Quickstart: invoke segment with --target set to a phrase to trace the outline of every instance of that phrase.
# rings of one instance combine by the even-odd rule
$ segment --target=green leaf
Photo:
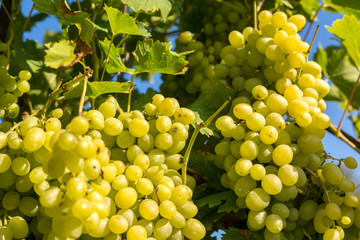
[[[135,58],[135,73],[150,72],[156,72],[175,75],[182,74],[187,70],[186,66],[188,63],[185,59],[184,55],[190,52],[181,53],[181,54],[171,51],[171,43],[165,43],[157,41],[154,44],[152,39],[146,39],[143,41],[139,41],[133,54]]]
[[[310,16],[314,16],[315,12],[316,12],[320,5],[319,6],[319,1],[317,0],[300,0],[300,3],[304,11]]]
[[[358,19],[360,19],[360,1],[356,0],[345,0],[347,1],[341,0],[324,0],[324,3],[328,6],[336,10],[336,12],[340,12],[345,14],[348,15],[353,15]]]
[[[106,37],[103,41],[99,41],[100,44],[105,54],[108,54],[109,51],[108,59],[109,59],[107,64],[106,65],[106,71],[110,74],[114,73],[123,72],[133,73],[133,70],[126,67],[122,61],[121,56],[124,52],[123,48],[116,48],[113,43],[111,43]],[[109,50],[109,46],[110,48],[110,53]]]
[[[50,0],[33,0],[33,1],[35,5],[35,9],[39,11],[47,14],[56,15],[57,11],[55,4]]]
[[[199,207],[201,207],[207,205],[211,208],[218,206],[220,206],[218,210],[219,213],[224,212],[229,212],[235,209],[237,209],[237,207],[235,203],[237,197],[233,191],[232,190],[228,190],[223,192],[217,193],[195,200],[195,204]]]
[[[359,66],[360,68],[360,22],[353,16],[349,16],[345,15],[343,19],[334,21],[332,27],[327,26],[328,30],[336,36],[344,40],[342,42],[346,49],[349,55],[352,59],[358,68]]]
[[[78,12],[80,13],[70,14],[65,14],[63,15],[66,20],[71,24],[75,24],[78,29],[80,33],[80,38],[89,46],[91,42],[95,32],[95,24],[90,21],[89,16],[87,13],[83,12]]]
[[[327,57],[327,53],[322,47],[320,43],[317,51],[314,56],[315,61],[322,67],[322,70],[325,77],[328,77],[327,69],[328,61]]]
[[[72,11],[65,0],[32,0],[35,4],[37,10],[41,12],[57,16],[59,18],[69,25],[76,25],[79,31],[79,35],[81,39],[85,43],[90,46],[90,42],[91,42],[95,32],[96,25],[91,22],[89,13],[78,11]]]
[[[91,97],[95,98],[99,97],[101,95],[109,93],[127,93],[131,91],[134,85],[132,83],[128,82],[122,82],[124,83],[116,82],[88,82],[87,90],[85,95]],[[83,87],[84,82],[82,82],[77,85],[64,94],[65,99],[71,99],[79,97],[82,95]]]
[[[331,46],[322,51],[321,56],[323,59],[325,55],[327,60],[322,60],[323,63],[327,63],[326,67],[327,76],[332,82],[336,87],[331,87],[329,95],[325,97],[328,100],[332,100],[341,102],[345,101],[352,91],[354,85],[359,75],[359,71],[350,61],[347,51],[343,48]],[[357,108],[360,104],[360,89],[357,88],[354,96],[351,103],[353,107]],[[317,61],[319,58],[319,54],[315,54],[315,60]]]
[[[346,97],[336,85],[331,85],[330,87],[330,91],[324,98],[324,100],[329,101],[334,101],[338,102],[343,103],[345,102],[347,98]]]
[[[161,12],[161,15],[164,20],[166,19],[172,8],[172,1],[168,0],[120,0],[125,4],[126,4],[136,12],[139,11],[149,11],[154,12],[158,10],[162,11]]]
[[[197,98],[195,102],[188,107],[195,112],[196,117],[195,122],[205,122],[229,97],[233,97],[235,95],[235,91],[226,87],[222,83],[217,83],[214,89],[202,94]],[[216,117],[209,125],[207,128],[202,128],[200,131],[201,133],[206,135],[209,137],[215,135],[214,129],[216,129],[215,125]],[[193,125],[195,127],[194,122]]]
[[[128,13],[122,14],[118,9],[111,7],[105,6],[104,8],[108,16],[109,21],[111,29],[113,33],[113,35],[122,34],[136,35],[147,36],[151,36],[151,34],[144,28],[144,24],[142,23],[137,23],[133,17],[129,16],[129,14]]]
[[[222,240],[246,240],[248,239],[245,234],[248,234],[249,236],[249,231],[247,230],[243,230],[235,228],[230,228],[230,229],[225,231],[225,233],[222,237]]]
[[[75,60],[76,56],[74,52],[76,45],[73,41],[65,40],[60,40],[59,42],[53,43],[48,43],[44,45],[49,49],[44,51],[46,52],[45,59],[45,65],[49,67],[57,69],[57,68],[71,64],[74,60]]]

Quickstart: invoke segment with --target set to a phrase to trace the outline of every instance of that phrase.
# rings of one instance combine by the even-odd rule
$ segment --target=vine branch
[[[354,85],[353,87],[347,103],[345,108],[341,119],[339,124],[337,128],[336,134],[337,136],[340,132],[343,121],[350,105],[353,97],[355,93],[355,91],[359,83],[360,79],[360,72],[357,79],[357,80]]]
[[[211,122],[226,106],[231,100],[231,97],[229,97],[220,107],[217,111],[210,116],[205,122],[197,123],[195,125],[195,129],[192,135],[185,153],[183,158],[182,175],[183,184],[186,185],[187,167],[189,159],[190,154],[195,141],[197,136],[201,129],[207,127]]]
[[[341,132],[337,132],[338,127],[336,125],[332,124],[331,124],[329,128],[325,129],[337,137],[342,140],[346,143],[356,151],[359,153],[360,153],[360,141],[359,141],[344,131],[342,130],[339,131]]]

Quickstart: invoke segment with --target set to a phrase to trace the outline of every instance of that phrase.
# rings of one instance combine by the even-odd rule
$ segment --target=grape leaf
[[[113,43],[111,43],[106,37],[103,41],[99,41],[100,44],[105,54],[108,54],[108,62],[106,65],[106,71],[111,74],[114,73],[122,72],[133,73],[133,69],[130,69],[126,67],[121,58],[122,53],[123,55],[124,49],[122,48],[116,48]],[[110,53],[109,50],[109,46],[111,46],[110,49]]]
[[[195,200],[195,204],[199,207],[201,207],[207,205],[211,208],[218,206],[219,206],[218,211],[219,213],[224,212],[229,212],[235,209],[237,209],[237,207],[235,203],[237,197],[234,192],[235,191],[229,190],[226,191],[206,196],[197,200]]]
[[[186,66],[188,63],[185,59],[185,55],[191,52],[177,53],[171,50],[171,43],[165,43],[157,41],[154,44],[152,39],[147,39],[138,42],[135,50],[133,54],[135,58],[135,73],[148,72],[156,72],[175,75],[182,74],[187,70]]]
[[[89,14],[85,12],[79,11],[71,11],[66,1],[62,0],[50,1],[52,0],[33,0],[36,9],[41,12],[54,15],[63,20],[65,24],[72,25],[76,25],[79,31],[79,35],[82,41],[89,45],[94,35],[96,25],[91,22]]]
[[[349,55],[354,62],[357,67],[360,67],[360,22],[353,16],[344,15],[343,19],[334,21],[332,27],[327,26],[328,30],[336,36],[344,40],[343,41],[342,43],[345,47]]]
[[[132,83],[128,82],[121,82],[123,83],[117,82],[88,82],[87,90],[86,92],[86,96],[96,98],[101,95],[103,94],[110,93],[127,93],[131,91],[134,85]],[[65,99],[70,99],[79,97],[82,95],[83,87],[84,82],[82,82],[77,85],[64,94]]]
[[[113,35],[122,34],[120,33],[132,35],[151,36],[151,34],[145,29],[144,24],[139,22],[137,23],[133,17],[129,16],[129,14],[128,13],[122,14],[118,9],[111,7],[105,6],[104,9],[106,11],[109,21],[111,29],[113,33]]]
[[[342,102],[341,99],[346,100],[346,96],[350,96],[351,92],[356,81],[359,75],[359,71],[351,62],[346,50],[338,47],[331,46],[315,54],[315,61],[318,61],[318,59],[323,59],[320,62],[322,66],[326,70],[327,76],[338,89],[331,87],[330,95],[325,98],[328,100],[334,100]],[[354,96],[351,103],[353,107],[357,108],[360,104],[360,89],[357,88]],[[326,72],[323,70],[324,74]]]
[[[52,15],[56,15],[57,13],[57,9],[53,1],[49,0],[31,0],[33,1],[35,5],[35,9],[41,12]]]
[[[233,97],[235,95],[235,91],[231,89],[227,88],[221,83],[217,83],[213,90],[207,92],[200,95],[193,104],[190,105],[189,108],[194,111],[196,116],[195,123],[200,122],[205,122],[229,97]],[[201,133],[206,135],[209,137],[213,135],[216,135],[214,131],[216,129],[215,124],[216,117],[209,125],[207,128],[202,128],[200,131]],[[195,128],[194,122],[193,125]]]
[[[239,229],[235,228],[231,228],[227,230],[226,230],[222,237],[222,240],[245,240],[249,239],[249,238],[245,236],[250,236],[249,231]]]
[[[324,0],[324,4],[328,5],[327,6],[332,8],[336,10],[336,12],[340,12],[345,14],[348,15],[353,15],[358,19],[360,19],[360,1],[356,0],[345,0],[347,1],[341,0]]]
[[[53,43],[46,43],[45,46],[49,49],[44,51],[46,52],[45,59],[45,65],[49,67],[57,69],[58,68],[62,66],[65,66],[70,64],[75,60],[76,56],[74,52],[76,45],[73,41],[65,40],[60,40],[59,42]]]
[[[312,17],[315,13],[319,7],[320,5],[319,6],[319,1],[317,0],[300,0],[300,3],[303,9],[308,15]]]
[[[161,12],[161,15],[164,20],[166,19],[172,8],[172,1],[168,0],[120,0],[125,4],[126,4],[136,12],[139,11],[149,11],[154,12],[158,10],[162,11]]]

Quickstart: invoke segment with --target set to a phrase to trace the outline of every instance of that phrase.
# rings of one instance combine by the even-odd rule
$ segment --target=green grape
[[[150,199],[145,199],[140,203],[139,208],[140,215],[145,219],[149,220],[153,220],[157,217],[159,213],[159,209],[158,205],[154,200]]]
[[[24,80],[21,80],[17,82],[17,88],[20,92],[25,93],[29,92],[30,90],[30,83],[28,81]]]
[[[359,203],[359,201],[358,197],[355,193],[351,192],[346,192],[345,195],[344,200],[344,204],[350,207],[357,207]]]
[[[235,170],[237,174],[241,176],[245,176],[249,174],[251,169],[253,165],[251,161],[247,159],[243,158],[240,158],[240,159],[236,161],[235,166]]]
[[[289,217],[290,213],[290,211],[288,207],[283,203],[275,203],[271,208],[271,212],[274,214],[278,215],[281,219],[287,219]]]
[[[347,157],[344,159],[344,163],[347,168],[352,169],[356,169],[358,164],[356,159],[352,157]]]
[[[19,216],[15,216],[10,219],[7,226],[9,227],[12,233],[14,238],[20,239],[24,238],[28,235],[29,231],[29,228],[27,223],[23,218]]]
[[[245,203],[246,201],[246,205],[250,210],[255,211],[259,211],[264,209],[269,205],[270,201],[270,195],[267,193],[261,188],[256,188],[252,190],[246,195]]]
[[[157,148],[164,151],[168,150],[173,144],[173,136],[168,133],[159,133],[155,138],[155,144],[156,148]]]
[[[120,208],[126,209],[129,208],[135,204],[137,198],[137,194],[135,189],[130,187],[123,187],[125,188],[121,188],[116,194],[115,197],[115,201],[116,205]]]
[[[319,112],[312,115],[312,123],[314,127],[321,129],[325,129],[329,127],[331,123],[329,116],[324,113],[320,112]]]
[[[244,120],[253,113],[253,109],[252,108],[249,104],[245,103],[238,103],[233,109],[233,114],[239,119]],[[233,119],[229,120],[227,119],[231,117],[223,118],[227,116],[222,116],[224,117],[221,117],[215,122],[217,122],[219,121],[218,125],[217,123],[217,128],[221,130],[225,128],[221,127],[222,124],[220,125],[220,121],[219,119],[224,118],[224,119],[222,122],[226,119],[229,123]]]
[[[142,176],[143,175],[143,171],[139,166],[135,165],[131,165],[126,168],[125,173],[126,178],[130,180],[130,181],[134,181],[134,182],[139,180]]]
[[[32,197],[26,196],[21,198],[19,203],[18,208],[23,215],[30,217],[34,217],[38,215],[40,211],[40,205],[38,201]]]
[[[19,79],[26,81],[30,80],[32,76],[30,72],[26,70],[21,70],[23,71],[20,71],[18,75]]]
[[[164,133],[169,131],[171,127],[172,123],[170,118],[166,116],[159,116],[156,120],[156,128],[159,132]]]
[[[155,145],[154,141],[154,137],[150,134],[149,133],[144,136],[140,138],[138,138],[138,144],[141,149],[143,149],[144,152],[149,152],[153,149]]]
[[[300,151],[304,153],[309,154],[315,153],[323,150],[323,145],[321,141],[321,138],[317,136],[308,134],[304,134],[298,138],[297,144],[299,147]]]
[[[278,133],[277,129],[273,126],[264,126],[260,131],[260,138],[263,143],[267,144],[271,144],[275,143],[278,137]]]
[[[256,230],[259,230],[265,227],[265,220],[267,216],[266,210],[265,212],[264,210],[258,211],[252,211],[250,210],[247,217],[247,222],[250,227]]]
[[[18,157],[14,159],[13,159],[11,163],[11,168],[12,170],[16,175],[23,176],[29,173],[29,172],[31,168],[30,163],[27,158],[22,157]]]
[[[274,163],[278,165],[278,166],[282,166],[288,164],[292,161],[293,157],[293,152],[291,148],[287,145],[283,144],[279,145],[273,150],[272,156]]]
[[[278,175],[282,183],[287,186],[292,186],[296,184],[299,178],[299,175],[296,168],[294,166],[287,164],[282,166],[281,166],[278,171]]]
[[[188,131],[186,127],[181,123],[179,122],[177,122],[172,124],[170,129],[168,133],[173,137],[174,141],[183,141],[187,139],[188,137]]]
[[[329,229],[331,228],[327,229],[324,233],[323,239],[326,240],[324,239],[329,240],[327,239],[332,240],[338,240],[342,239],[340,233],[335,229]]]
[[[78,177],[74,177],[74,178],[69,179],[66,184],[66,194],[68,198],[74,201],[78,200],[84,197],[85,197],[86,192],[87,190],[87,186],[86,181],[82,178]]]
[[[158,107],[159,111],[161,114],[169,117],[173,116],[179,107],[179,104],[177,100],[173,98],[166,98],[162,100]]]
[[[86,177],[90,179],[94,179],[98,177],[100,173],[101,169],[101,165],[98,159],[92,158],[88,158],[84,163],[84,168],[83,170]]]
[[[4,173],[4,172],[8,171],[8,170],[11,166],[12,165],[12,161],[10,157],[6,154],[2,153],[0,155],[0,173]]]
[[[111,102],[107,101],[105,101],[100,105],[98,109],[101,114],[103,115],[104,119],[113,118],[115,116],[117,109],[115,104]]]
[[[306,221],[313,219],[315,215],[318,206],[317,203],[313,200],[305,200],[300,206],[299,210],[299,214],[300,218]]]
[[[283,229],[284,225],[283,226],[283,221],[279,215],[275,214],[271,214],[266,217],[265,223],[267,230],[268,230],[273,233],[278,233]]]
[[[322,174],[326,181],[327,181],[332,184],[334,184],[336,185],[340,183],[343,177],[343,174],[340,168],[333,163],[326,163],[322,168]]]
[[[341,216],[341,210],[339,206],[335,203],[329,203],[325,205],[325,210],[327,217],[328,217],[333,220],[337,220],[341,218],[342,214]]]
[[[177,211],[177,209],[176,205],[172,202],[168,200],[164,200],[166,201],[161,202],[159,206],[159,212],[162,217],[171,220],[169,219],[173,219],[176,215]],[[186,203],[182,206],[182,208],[180,209],[187,208],[191,207],[190,208],[190,210],[192,206],[187,206]],[[182,216],[184,216],[183,213]],[[171,224],[171,221],[170,222]]]
[[[263,189],[267,193],[273,195],[275,195],[281,192],[282,188],[282,183],[280,179],[277,175],[273,174],[266,174],[262,179],[261,181],[261,185]]]
[[[78,200],[74,202],[74,203],[71,210],[73,215],[75,217],[79,219],[85,219],[90,216],[91,213],[93,209],[92,210],[93,206],[92,203],[87,199],[86,198],[82,198]]]
[[[5,210],[9,211],[13,210],[17,208],[20,200],[20,196],[18,192],[14,191],[10,191],[6,192],[2,200],[2,206]]]
[[[278,94],[274,93],[274,94],[269,95],[267,99],[266,100],[266,104],[271,112],[273,112],[283,115],[285,114],[287,110],[288,104],[287,100],[282,96]]]
[[[130,133],[135,137],[141,137],[145,136],[148,132],[150,127],[148,122],[144,119],[138,118],[134,118],[136,119],[132,119],[128,126],[129,128]]]
[[[235,48],[240,48],[244,45],[245,41],[243,34],[240,32],[235,30],[231,32],[230,31],[229,38],[228,36],[230,44]]]
[[[266,175],[266,171],[264,166],[261,164],[254,164],[250,169],[250,174],[251,178],[257,181],[258,181],[262,180],[265,175]]]
[[[205,228],[201,222],[193,218],[192,218],[188,220],[187,220],[186,224],[182,230],[186,238],[194,240],[199,240],[204,238],[206,233],[206,229]]]
[[[128,148],[135,143],[136,138],[128,131],[127,130],[123,130],[117,137],[116,142],[119,147],[124,149]]]

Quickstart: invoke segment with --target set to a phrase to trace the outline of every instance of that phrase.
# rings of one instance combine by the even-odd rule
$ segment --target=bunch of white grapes
[[[95,110],[89,110],[81,116],[74,117],[67,126],[62,126],[61,118],[64,112],[60,109],[53,110],[50,117],[43,119],[33,116],[28,117],[7,132],[0,132],[0,189],[3,210],[0,214],[3,221],[0,227],[0,238],[5,240],[26,238],[31,234],[36,239],[75,239],[102,238],[107,240],[126,239],[130,240],[163,239],[179,240],[184,238],[196,240],[204,238],[206,231],[202,223],[195,219],[198,209],[191,199],[196,180],[187,175],[189,185],[183,185],[183,178],[178,171],[182,166],[183,157],[179,152],[185,148],[189,126],[195,119],[195,114],[187,108],[180,108],[178,101],[173,98],[165,98],[159,94],[155,94],[151,103],[146,104],[143,111],[123,112],[114,98],[110,97]]]
[[[6,57],[0,54],[0,118],[6,117],[12,119],[18,117],[20,110],[18,103],[18,98],[24,94],[30,91],[30,83],[28,82],[32,76],[30,72],[26,70],[20,71],[17,77],[11,76],[8,72],[8,61]]]
[[[248,209],[247,225],[251,231],[264,230],[264,239],[301,239],[304,234],[303,229],[310,235],[320,236],[325,240],[339,240],[344,238],[344,230],[356,228],[358,232],[360,228],[360,198],[355,193],[355,184],[344,175],[340,166],[343,162],[347,168],[353,169],[357,167],[357,161],[350,156],[335,163],[328,161],[321,138],[325,137],[325,129],[329,127],[331,122],[329,116],[324,113],[326,106],[323,98],[329,91],[329,84],[322,79],[320,64],[308,60],[309,44],[302,41],[298,32],[305,26],[306,20],[302,15],[294,15],[288,18],[284,12],[261,11],[258,16],[258,27],[247,27],[241,32],[234,30],[229,35],[230,44],[221,50],[222,62],[214,66],[215,75],[237,90],[237,97],[233,100],[230,112],[216,120],[216,126],[224,137],[215,147],[216,156],[214,160],[215,165],[227,171],[220,179],[224,187],[232,189],[238,197],[237,206],[241,209]],[[234,67],[238,69],[239,74],[233,74]]]
[[[249,10],[239,1],[227,1],[226,4],[211,0],[197,0],[190,3],[192,6],[189,11],[184,13],[180,19],[180,25],[188,20],[187,15],[201,19],[201,22],[194,23],[202,27],[196,32],[192,28],[185,25],[185,29],[190,29],[194,31],[184,31],[180,33],[176,41],[176,51],[180,52],[189,51],[195,51],[188,56],[189,65],[189,69],[184,76],[179,75],[175,76],[171,75],[164,75],[161,90],[169,96],[176,97],[182,104],[188,104],[194,101],[199,93],[205,93],[214,88],[214,83],[222,79],[216,77],[213,67],[221,61],[220,53],[223,48],[229,33],[233,30],[238,29],[242,29],[247,25],[248,21],[246,16]],[[237,70],[233,68],[234,74],[238,74]]]

